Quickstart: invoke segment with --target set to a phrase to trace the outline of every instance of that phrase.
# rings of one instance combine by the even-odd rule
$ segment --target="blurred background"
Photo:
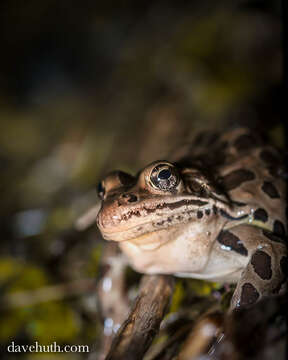
[[[13,341],[18,344],[30,344],[36,341],[42,344],[88,344],[92,352],[97,353],[102,332],[102,324],[97,305],[94,280],[99,276],[99,262],[104,244],[95,226],[81,232],[74,229],[75,220],[97,201],[96,185],[104,174],[115,168],[133,172],[152,160],[165,158],[165,154],[203,128],[221,128],[238,124],[251,125],[258,131],[265,129],[277,145],[283,145],[283,130],[280,123],[282,67],[281,12],[280,1],[217,1],[207,0],[190,2],[144,1],[60,1],[48,0],[23,2],[15,0],[2,0],[0,7],[0,166],[1,170],[0,277],[1,294],[0,303],[1,320],[0,339],[3,359],[35,359],[39,358],[72,359],[87,358],[82,354],[11,354],[4,350]]]

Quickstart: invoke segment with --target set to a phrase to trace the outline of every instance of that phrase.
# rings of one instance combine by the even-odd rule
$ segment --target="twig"
[[[164,315],[170,300],[173,289],[174,281],[173,276],[157,275],[149,276],[147,275],[142,278],[140,290],[139,294],[132,307],[132,309],[128,317],[119,330],[112,344],[110,351],[105,360],[138,360],[142,359],[145,353],[159,329],[160,323]]]

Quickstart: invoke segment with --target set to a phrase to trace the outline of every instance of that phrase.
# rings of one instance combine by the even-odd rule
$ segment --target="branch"
[[[136,360],[141,359],[152,342],[159,329],[161,321],[165,313],[170,300],[174,285],[174,280],[172,276],[158,275],[151,276],[147,275],[142,278],[139,294],[132,307],[132,309],[128,317],[119,330],[112,344],[110,351],[105,360]]]

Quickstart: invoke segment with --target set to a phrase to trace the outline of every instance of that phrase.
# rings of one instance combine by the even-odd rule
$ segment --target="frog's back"
[[[188,148],[182,149],[181,160],[177,161],[192,166],[197,166],[210,174],[211,179],[215,182],[220,189],[226,193],[231,200],[245,207],[250,206],[252,213],[251,224],[264,228],[282,236],[285,234],[286,223],[285,204],[286,200],[285,163],[283,153],[268,143],[264,137],[246,128],[238,128],[219,135],[214,132],[203,132],[197,135]]]

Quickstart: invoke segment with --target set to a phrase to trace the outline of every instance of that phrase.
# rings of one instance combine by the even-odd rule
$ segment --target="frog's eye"
[[[100,199],[103,200],[105,195],[105,188],[102,180],[101,183],[100,181],[97,187],[97,192]]]
[[[158,189],[165,191],[170,191],[174,189],[178,184],[180,180],[179,176],[175,167],[171,165],[167,164],[159,164],[152,169],[151,173],[150,178],[152,185]]]

